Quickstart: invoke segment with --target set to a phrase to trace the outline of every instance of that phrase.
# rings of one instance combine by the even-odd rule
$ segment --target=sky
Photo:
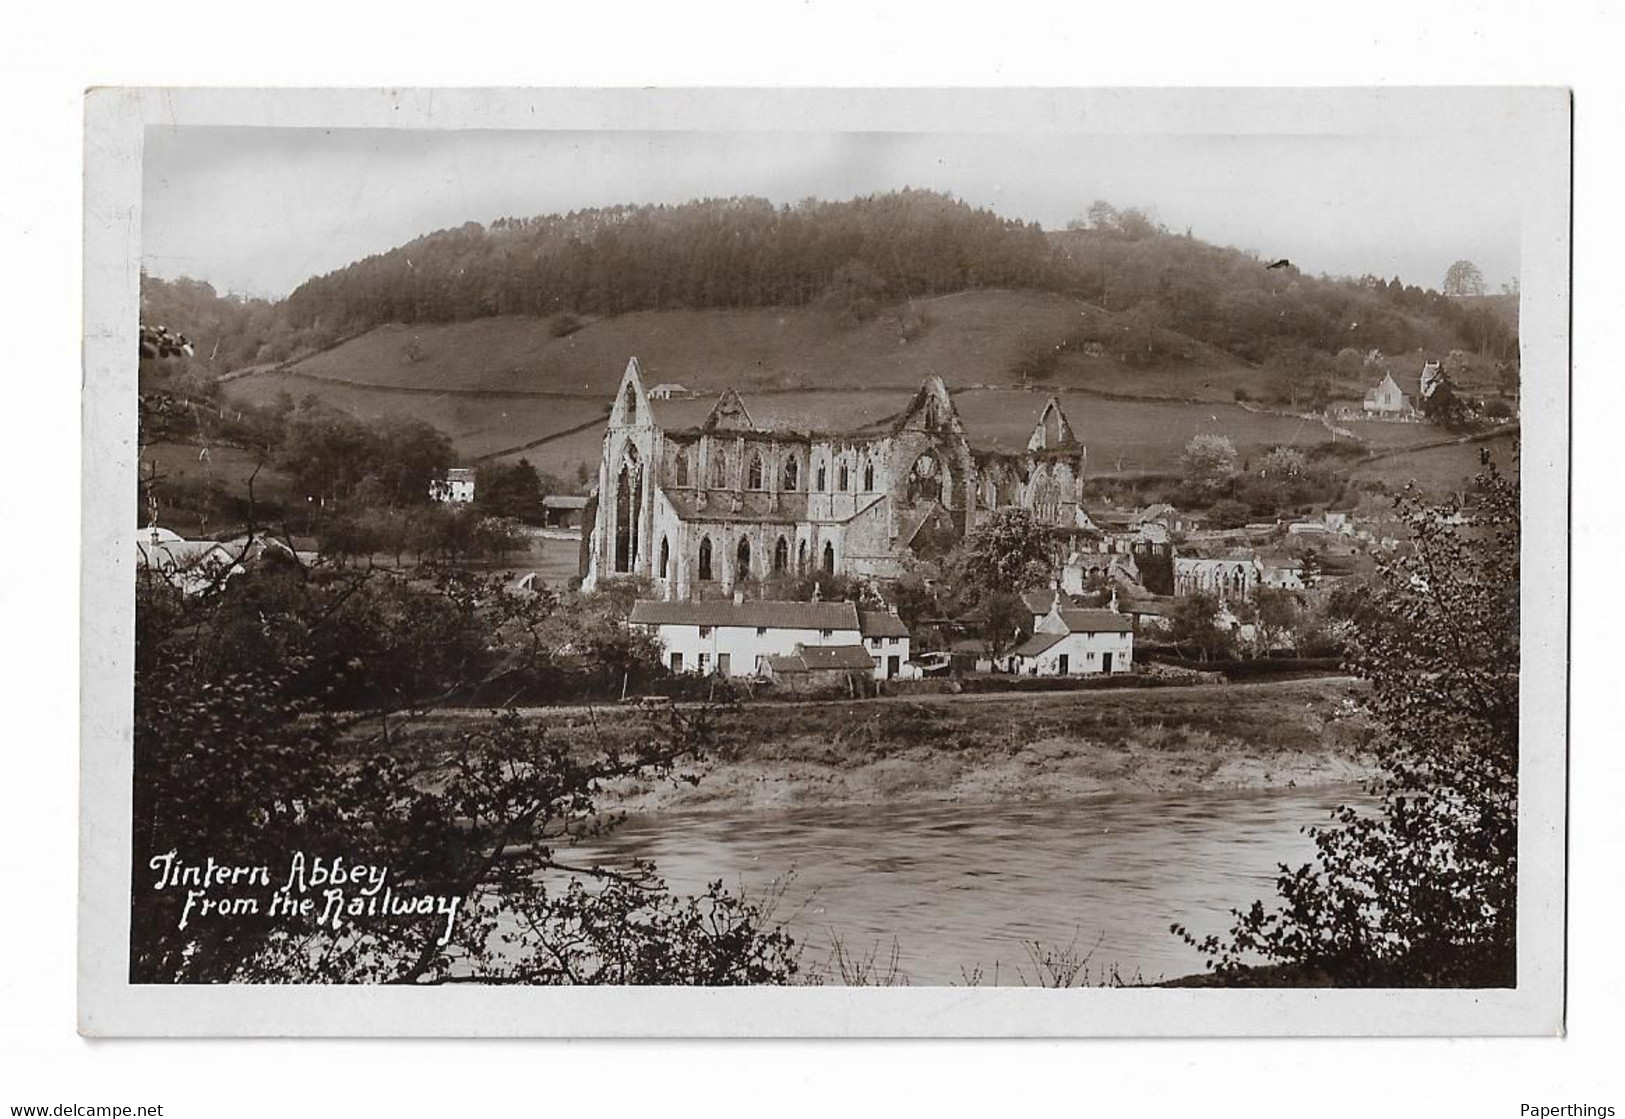
[[[747,195],[790,204],[808,197],[835,200],[907,187],[941,190],[1005,216],[1059,229],[1098,199],[1147,210],[1171,229],[1292,262],[1307,273],[1384,276],[1437,288],[1452,261],[1466,258],[1480,266],[1490,292],[1513,280],[1519,269],[1518,169],[1513,151],[1466,133],[1427,137],[1331,135],[1151,135],[768,132],[486,131],[152,126],[145,137],[142,264],[153,276],[207,280],[219,291],[280,298],[305,280],[441,228],[597,206]]]

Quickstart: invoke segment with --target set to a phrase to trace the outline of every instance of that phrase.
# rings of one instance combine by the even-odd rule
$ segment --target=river
[[[825,965],[836,937],[849,952],[888,969],[895,937],[898,973],[914,986],[960,983],[979,966],[983,983],[1032,984],[1037,974],[1024,943],[1034,939],[1091,955],[1091,982],[1112,966],[1125,981],[1171,978],[1203,971],[1204,958],[1168,931],[1178,921],[1200,936],[1230,929],[1230,909],[1273,897],[1278,862],[1298,865],[1313,856],[1313,840],[1300,829],[1326,823],[1337,804],[1368,802],[1358,787],[1324,786],[1262,792],[1211,792],[1058,802],[864,807],[727,815],[670,813],[631,819],[578,855],[599,863],[650,858],[676,892],[699,893],[711,879],[758,894],[793,870],[775,909],[804,947],[803,968]]]

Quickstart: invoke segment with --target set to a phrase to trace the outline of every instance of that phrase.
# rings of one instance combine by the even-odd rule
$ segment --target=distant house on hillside
[[[1368,415],[1378,418],[1407,418],[1415,414],[1424,400],[1431,396],[1442,377],[1440,363],[1436,361],[1425,362],[1421,372],[1413,376],[1402,374],[1397,379],[1391,371],[1374,387],[1366,392],[1363,407]]]
[[[661,383],[650,389],[648,395],[652,399],[665,400],[688,396],[690,390],[678,383]]]
[[[472,503],[475,495],[475,471],[471,468],[450,468],[444,478],[431,481],[429,489],[429,497],[435,501],[462,504]]]

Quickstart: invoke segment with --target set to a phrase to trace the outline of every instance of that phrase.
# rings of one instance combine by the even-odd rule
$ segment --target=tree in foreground
[[[539,618],[520,617],[524,608],[551,609],[541,596],[507,605],[488,584],[471,598],[450,584],[440,618],[426,618],[428,590],[378,595],[374,583],[405,587],[395,576],[357,577],[332,594],[283,596],[269,613],[232,600],[254,588],[251,575],[209,594],[186,599],[159,583],[138,589],[130,974],[133,982],[762,984],[787,981],[797,970],[793,944],[766,901],[754,901],[714,883],[698,898],[675,895],[647,863],[608,865],[573,857],[572,845],[600,830],[599,793],[615,779],[691,778],[709,738],[709,715],[674,711],[661,723],[617,723],[586,741],[566,741],[512,713],[415,728],[410,710],[447,679],[477,691],[475,676],[502,670],[480,660],[493,645],[523,647]],[[347,671],[366,674],[372,661],[397,662],[377,619],[401,615],[391,625],[408,630],[405,648],[422,653],[441,647],[430,635],[449,624],[472,633],[464,651],[375,711],[338,710],[331,694],[340,674],[324,665],[337,634],[354,633],[352,647],[336,656]],[[381,909],[330,923],[326,890],[285,891],[293,903],[309,897],[314,910],[297,916],[268,912],[298,856],[388,869]],[[160,886],[169,868],[202,866],[267,867],[268,883],[200,891]],[[389,899],[457,899],[451,910],[391,910]],[[203,911],[203,898],[253,902],[256,910]],[[369,894],[350,888],[342,902],[370,906]],[[243,647],[256,641],[269,646],[262,656]]]
[[[1380,805],[1372,815],[1340,807],[1332,827],[1313,829],[1317,860],[1296,870],[1282,865],[1275,908],[1256,902],[1238,918],[1228,937],[1195,938],[1178,924],[1173,930],[1209,956],[1209,966],[1225,982],[1352,986],[1503,987],[1515,985],[1518,772],[1519,530],[1517,490],[1487,464],[1463,503],[1428,506],[1413,487],[1400,496],[1397,508],[1410,529],[1410,549],[1382,564],[1365,609],[1354,618],[1348,663],[1372,685],[1368,709],[1381,730],[1375,743],[1382,771],[1372,786]]]

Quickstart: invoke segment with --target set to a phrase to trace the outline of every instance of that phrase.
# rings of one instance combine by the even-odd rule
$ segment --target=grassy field
[[[366,419],[397,416],[421,418],[447,432],[467,462],[528,458],[540,468],[573,481],[582,465],[596,469],[605,415],[627,359],[638,355],[648,385],[676,381],[694,392],[692,398],[659,403],[656,411],[668,426],[696,426],[724,387],[739,387],[759,425],[850,431],[885,422],[928,375],[944,376],[978,445],[1021,450],[1044,399],[1056,391],[1089,451],[1090,474],[1134,477],[1172,472],[1187,441],[1197,434],[1228,435],[1247,459],[1280,445],[1307,447],[1331,438],[1316,422],[1242,408],[1234,402],[1237,389],[1257,398],[1268,390],[1264,371],[1187,338],[1158,369],[1128,369],[1112,357],[1067,352],[1045,384],[1012,389],[1022,355],[1071,335],[1082,323],[1111,325],[1111,315],[1077,299],[1035,292],[978,291],[919,301],[912,305],[926,326],[906,334],[895,306],[860,324],[820,308],[644,312],[590,321],[571,334],[555,338],[550,320],[513,316],[461,323],[381,327],[282,370],[241,377],[224,386],[230,399],[266,404],[284,391],[298,399],[310,393]],[[1412,472],[1427,484],[1455,485],[1459,454],[1426,451],[1367,463],[1355,474],[1401,484]],[[1408,448],[1439,437],[1430,426],[1350,422],[1363,444],[1378,452]]]
[[[393,388],[611,396],[629,357],[637,355],[650,385],[671,380],[699,390],[783,388],[915,388],[927,376],[940,373],[952,386],[1011,383],[1014,362],[1033,347],[1060,342],[1085,321],[1111,320],[1111,315],[1080,301],[1045,293],[989,290],[919,300],[910,305],[925,327],[905,334],[900,307],[887,308],[861,323],[816,307],[706,311],[650,311],[590,321],[573,333],[555,338],[549,319],[513,316],[460,323],[383,326],[291,366],[296,371],[318,377]],[[1223,376],[1226,399],[1237,378],[1259,388],[1260,372],[1199,342],[1186,339],[1174,372],[1160,376],[1152,395],[1200,395],[1202,375]],[[1110,358],[1080,359],[1063,362],[1062,384],[1069,369],[1088,387],[1132,385],[1141,375]],[[1180,380],[1189,380],[1190,392],[1175,391]]]
[[[1193,403],[1121,401],[1062,391],[1058,394],[1079,438],[1088,448],[1090,474],[1124,471],[1167,471],[1175,468],[1184,445],[1196,434],[1228,435],[1243,456],[1258,454],[1277,445],[1307,446],[1330,439],[1326,429],[1316,422],[1276,414],[1252,412],[1233,403]],[[974,438],[1010,451],[1024,448],[1039,407],[1049,394],[1043,391],[973,390],[956,394],[955,402]]]
[[[1355,479],[1380,480],[1395,484],[1413,480],[1425,490],[1435,493],[1460,491],[1480,468],[1480,450],[1488,449],[1498,469],[1509,478],[1516,480],[1519,470],[1519,447],[1517,431],[1494,434],[1487,438],[1416,450],[1396,452],[1366,463],[1356,463],[1350,474]]]
[[[476,460],[606,417],[612,395],[589,397],[560,397],[477,395],[450,392],[432,393],[399,391],[317,381],[287,373],[271,372],[234,380],[224,387],[229,399],[265,405],[285,391],[297,401],[310,394],[364,419],[401,418],[424,420],[445,432],[463,455]]]
[[[944,696],[807,704],[749,704],[720,718],[711,759],[695,768],[699,783],[623,781],[610,790],[610,806],[634,812],[766,810],[800,806],[1067,799],[1092,795],[1302,786],[1359,780],[1370,773],[1370,727],[1352,706],[1362,686],[1347,679],[1282,683],[1025,695]],[[614,748],[658,728],[657,717],[611,707],[592,713],[579,708],[533,712],[532,717],[585,752]],[[442,713],[412,731],[400,748],[423,744],[425,732],[464,731],[489,713]]]

